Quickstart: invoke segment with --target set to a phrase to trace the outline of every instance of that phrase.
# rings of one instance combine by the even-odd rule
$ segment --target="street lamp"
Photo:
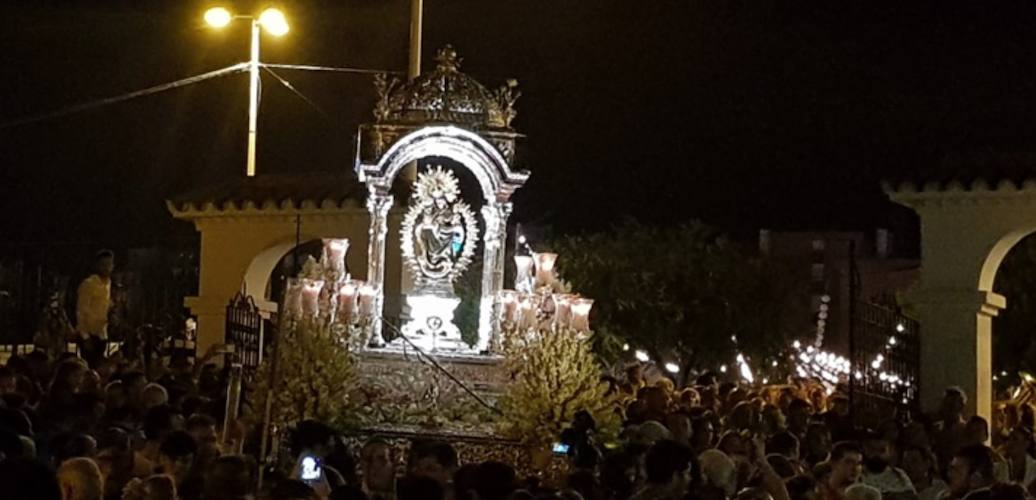
[[[251,47],[249,65],[250,86],[249,93],[249,110],[247,156],[247,176],[255,176],[255,167],[258,103],[260,26],[269,34],[277,37],[282,36],[290,30],[283,12],[275,8],[269,8],[265,10],[257,17],[249,15],[235,15],[223,7],[214,7],[205,12],[204,19],[207,24],[214,28],[223,28],[235,19],[248,19],[251,23]]]

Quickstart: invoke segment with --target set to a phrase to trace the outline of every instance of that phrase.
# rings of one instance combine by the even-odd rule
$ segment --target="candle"
[[[336,321],[343,324],[350,323],[355,311],[357,302],[358,284],[352,280],[348,280],[340,286],[337,299],[337,308]]]
[[[555,262],[557,258],[557,254],[553,253],[535,253],[536,277],[536,287],[553,284],[554,280],[554,273],[553,273]]]
[[[570,325],[572,299],[575,297],[570,294],[554,294],[553,299],[555,306],[555,310],[554,323],[555,327],[561,327]]]
[[[532,277],[533,259],[531,256],[519,255],[514,256],[516,267],[515,290],[524,293],[532,292]]]
[[[284,302],[284,309],[283,313],[290,318],[296,318],[301,315],[302,307],[301,299],[302,285],[297,279],[292,278],[287,280]]]
[[[576,298],[571,303],[571,318],[570,325],[572,329],[582,332],[589,330],[589,316],[593,303],[593,299],[583,298]]]
[[[376,291],[374,287],[368,284],[364,284],[359,287],[359,300],[358,313],[361,320],[371,317],[374,313],[374,300],[376,295]]]
[[[345,273],[345,258],[349,245],[349,239],[323,239],[324,247],[324,254],[325,264],[339,275],[337,279],[344,279]]]
[[[302,287],[302,313],[305,318],[314,318],[319,312],[319,307],[318,303],[320,293],[323,288],[324,284],[323,280],[304,279]]]
[[[524,330],[531,328],[535,325],[536,317],[535,311],[531,297],[523,294],[519,300],[519,316],[518,327]]]
[[[501,321],[508,324],[513,324],[516,320],[516,316],[518,303],[517,298],[517,292],[510,290],[504,290],[500,292],[501,308]]]

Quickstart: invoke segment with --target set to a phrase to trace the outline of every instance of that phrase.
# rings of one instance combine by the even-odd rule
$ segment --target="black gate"
[[[856,425],[873,428],[882,421],[895,417],[901,418],[918,410],[920,390],[920,343],[918,322],[905,316],[896,308],[865,302],[857,302],[852,315],[852,345],[853,371],[850,378],[850,395]]]
[[[263,318],[252,297],[237,293],[231,300],[226,309],[225,339],[227,345],[233,345],[238,358],[246,372],[254,372],[261,362],[263,341]]]

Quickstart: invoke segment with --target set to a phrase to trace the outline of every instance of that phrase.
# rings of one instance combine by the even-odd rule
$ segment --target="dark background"
[[[565,232],[602,229],[622,215],[665,225],[697,217],[735,233],[751,234],[756,228],[863,229],[891,227],[908,253],[916,253],[916,220],[908,210],[892,206],[881,191],[881,179],[956,177],[947,157],[1027,152],[1033,133],[1036,4],[1026,1],[988,3],[943,1],[865,2],[602,0],[426,0],[425,68],[438,47],[452,42],[464,59],[463,69],[493,88],[512,76],[522,83],[516,127],[528,135],[523,152],[534,177],[516,197],[516,220],[551,225]],[[191,238],[192,228],[169,218],[162,200],[174,194],[243,172],[248,78],[241,74],[36,124],[0,128],[0,232],[6,242],[86,241],[109,246],[147,245]],[[201,15],[210,2],[157,0],[57,1],[6,2],[0,9],[0,121],[8,121],[213,70],[248,58],[247,22],[219,32],[203,26]],[[373,92],[367,76],[279,71],[316,105],[307,104],[264,73],[258,168],[261,173],[351,169],[355,126],[371,118]],[[293,30],[283,38],[264,37],[265,61],[405,71],[410,3],[405,0],[281,1]],[[224,2],[232,10],[257,13],[266,3]],[[1011,173],[1028,174],[1027,159]]]

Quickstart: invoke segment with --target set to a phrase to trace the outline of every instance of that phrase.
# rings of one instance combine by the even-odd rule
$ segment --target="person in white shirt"
[[[85,279],[78,287],[76,315],[77,319],[76,330],[80,338],[80,354],[92,368],[103,358],[107,339],[108,317],[111,304],[111,278],[114,268],[114,254],[108,250],[103,250],[97,254],[94,264],[94,273]]]
[[[877,433],[869,433],[865,440],[863,448],[864,456],[863,462],[864,468],[861,480],[863,484],[873,487],[880,491],[883,498],[913,498],[916,494],[914,487],[906,472],[892,465],[892,446],[883,436]]]

